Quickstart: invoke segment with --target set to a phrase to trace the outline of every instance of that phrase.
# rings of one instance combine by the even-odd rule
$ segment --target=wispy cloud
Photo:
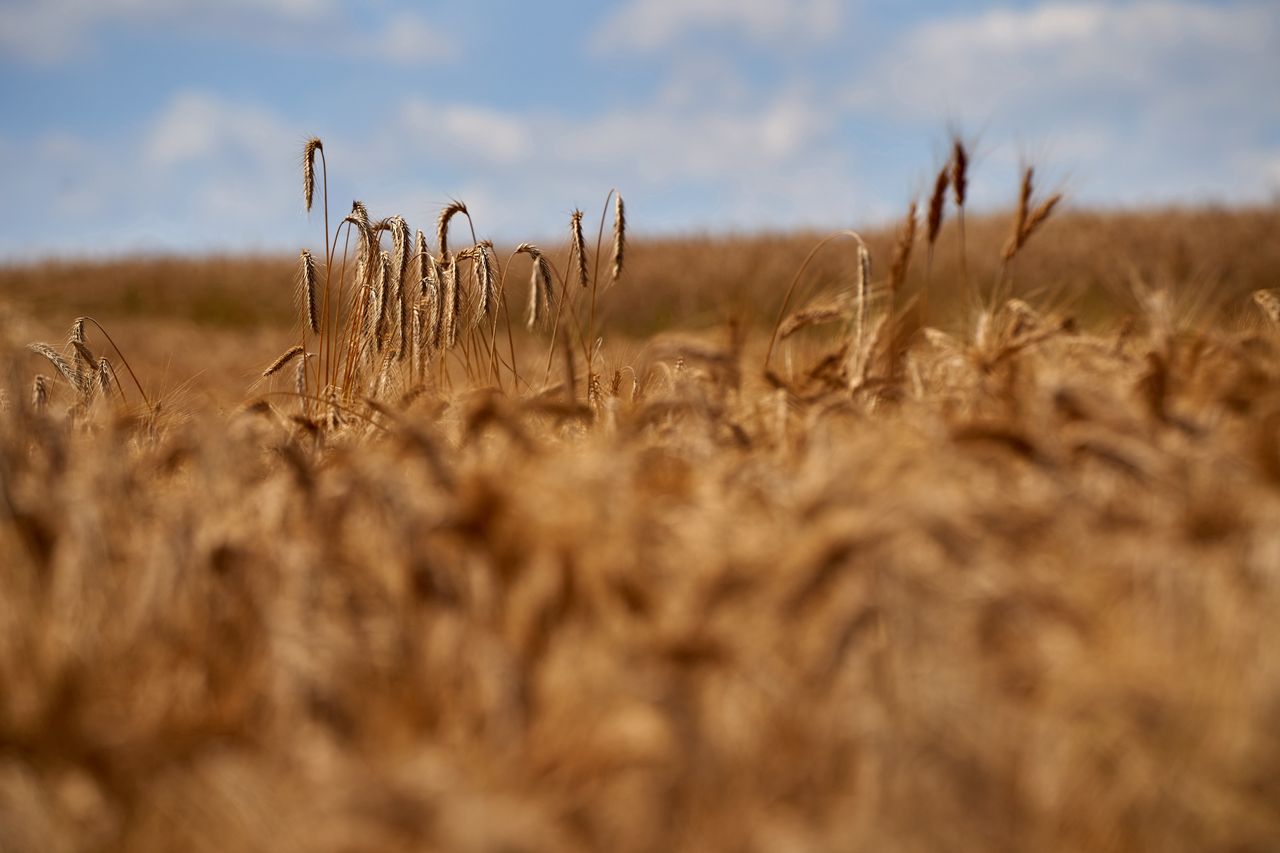
[[[1076,189],[1087,198],[1108,198],[1121,186],[1133,201],[1187,198],[1264,199],[1276,190],[1265,173],[1250,166],[1277,149],[1274,129],[1280,118],[1280,104],[1271,90],[1280,76],[1280,8],[1268,0],[1211,3],[1186,0],[1139,0],[1111,3],[1056,0],[1021,9],[1001,8],[924,22],[887,44],[869,72],[851,87],[844,103],[856,116],[874,116],[911,126],[933,126],[947,118],[987,130],[987,135],[1037,151],[1046,149],[1072,169]]]
[[[188,163],[212,165],[232,157],[241,164],[261,161],[265,152],[280,151],[293,144],[296,133],[290,130],[283,121],[264,108],[232,102],[205,92],[181,92],[175,96],[150,126],[143,145],[144,161],[149,168],[162,170]]]
[[[383,61],[403,66],[424,65],[455,60],[461,53],[455,38],[446,35],[439,27],[433,26],[421,15],[411,12],[402,12],[389,17],[368,35],[348,35],[344,38],[333,34],[330,39],[345,55]]]
[[[1237,105],[1235,98],[1256,99],[1258,107],[1275,114],[1280,105],[1266,90],[1280,74],[1280,11],[1270,0],[1214,4],[1176,0],[1141,0],[1120,3],[1047,2],[1022,10],[998,9],[923,23],[886,51],[877,71],[855,90],[855,102],[892,108],[905,115],[932,118],[945,111],[989,115],[1000,110],[1057,109],[1080,107],[1071,98],[1091,98],[1103,104],[1129,99],[1173,101]]]
[[[690,37],[717,32],[725,32],[757,43],[775,45],[799,39],[806,42],[819,41],[834,37],[843,18],[845,4],[839,0],[629,0],[622,8],[607,17],[595,35],[593,43],[596,49],[643,53],[670,47]]]
[[[0,6],[0,48],[6,56],[49,67],[72,60],[93,49],[112,27],[159,34],[163,37],[212,36],[274,50],[298,50],[321,43],[333,54],[401,65],[417,65],[454,59],[457,54],[453,38],[448,38],[421,15],[412,11],[375,11],[352,19],[344,16],[344,6],[335,0],[221,0],[215,3],[204,0],[12,0]]]

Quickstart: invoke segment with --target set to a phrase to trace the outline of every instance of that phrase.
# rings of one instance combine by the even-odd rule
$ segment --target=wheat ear
[[[952,154],[950,165],[951,169],[950,182],[955,203],[959,208],[963,208],[966,202],[967,190],[967,180],[969,157],[962,141],[957,137],[953,138]]]
[[[583,212],[579,209],[575,209],[571,215],[570,231],[571,235],[571,246],[576,262],[576,268],[581,286],[585,289],[588,285],[589,277],[587,266],[585,242],[582,224]]]
[[[616,282],[622,274],[624,262],[626,234],[626,222],[624,201],[620,194],[615,194],[615,213],[613,227],[613,236],[612,281]]]
[[[381,352],[386,342],[387,324],[387,316],[389,304],[388,293],[391,263],[389,253],[384,250],[379,253],[376,268],[376,280],[373,292],[374,302],[374,316],[375,320],[373,330],[377,352]]]
[[[27,346],[30,350],[43,356],[50,361],[67,382],[78,391],[82,391],[81,377],[71,364],[59,353],[49,345],[42,343],[34,343]]]
[[[304,353],[304,348],[300,345],[294,345],[279,356],[262,374],[263,378],[269,377],[279,371],[293,360]]]
[[[915,241],[917,229],[917,204],[913,200],[909,207],[908,213],[899,235],[890,269],[889,282],[889,310],[892,311],[895,296],[905,282],[909,268],[911,255]]]
[[[517,254],[528,254],[532,261],[530,280],[530,294],[527,318],[527,327],[532,329],[545,311],[550,311],[553,289],[550,267],[543,254],[535,245],[526,242],[519,244],[515,250]]]
[[[469,215],[465,203],[454,199],[440,212],[437,222],[437,240],[439,255],[442,261],[447,260],[448,254],[448,229],[451,218],[459,213]]]
[[[316,153],[324,148],[321,141],[318,137],[312,137],[304,144],[303,159],[303,185],[305,206],[308,213],[312,210],[315,186],[315,173],[314,162]]]
[[[441,269],[442,277],[442,345],[445,350],[453,349],[457,342],[461,296],[457,273],[457,258],[451,255]]]
[[[950,172],[948,166],[944,166],[938,173],[936,177],[933,192],[930,198],[926,220],[926,239],[931,252],[940,232],[943,221],[946,197],[950,182]]]
[[[300,251],[299,262],[299,287],[304,309],[305,321],[313,334],[319,334],[319,322],[317,302],[317,268],[313,257],[308,250],[304,249]]]
[[[49,395],[48,379],[42,375],[37,375],[34,380],[32,390],[32,408],[39,413],[43,413],[47,407]]]
[[[1016,212],[1013,231],[1005,246],[1003,253],[1003,259],[1007,261],[1011,260],[1021,248],[1024,242],[1024,236],[1029,215],[1031,198],[1034,190],[1034,167],[1028,166],[1024,169],[1020,185],[1018,206]]]
[[[431,325],[427,337],[427,347],[433,353],[440,349],[443,338],[443,330],[444,308],[442,296],[442,273],[436,260],[431,255],[425,255],[424,260],[426,265],[422,282],[423,294],[426,301],[425,312],[427,322]]]

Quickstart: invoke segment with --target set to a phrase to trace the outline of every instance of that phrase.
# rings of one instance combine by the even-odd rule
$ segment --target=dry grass
[[[459,203],[439,219],[437,255],[399,223],[353,212],[363,268],[316,251],[317,296],[298,300],[296,262],[282,262],[251,326],[208,331],[177,298],[140,319],[119,301],[119,271],[7,270],[9,283],[45,282],[72,305],[92,301],[150,393],[115,381],[110,395],[83,390],[123,361],[90,323],[66,347],[30,352],[29,340],[58,340],[77,307],[51,325],[51,303],[5,288],[0,473],[0,850],[1268,850],[1280,835],[1280,327],[1269,319],[1276,270],[1275,211],[1044,215],[1005,264],[1010,218],[968,218],[967,259],[925,219],[930,265],[909,265],[914,227],[824,245],[778,309],[811,240],[628,242],[622,278],[620,225],[604,258],[581,238],[550,250],[444,249]],[[182,350],[194,366],[205,378],[179,395],[163,380],[166,354]],[[303,373],[287,371],[254,380],[282,349]],[[225,299],[257,301],[260,288],[230,286]],[[510,318],[532,309],[541,322],[530,332]],[[171,260],[155,280],[201,266]],[[1019,233],[1037,217],[1029,191]]]

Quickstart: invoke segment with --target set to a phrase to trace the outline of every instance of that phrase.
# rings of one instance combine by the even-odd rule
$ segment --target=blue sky
[[[619,0],[609,3],[479,0],[463,3],[297,0],[0,0],[0,258],[151,251],[294,249],[316,243],[318,219],[302,210],[298,160],[306,136],[321,135],[329,157],[331,206],[341,214],[358,197],[376,214],[398,213],[423,226],[451,196],[467,201],[482,232],[504,240],[560,234],[571,208],[597,209],[611,185],[623,190],[633,228],[647,232],[751,230],[780,227],[866,225],[898,215],[912,195],[924,195],[954,126],[977,143],[973,203],[989,207],[1011,200],[1020,162],[1028,160],[1080,205],[1129,205],[1170,202],[1266,203],[1280,197],[1280,8],[1276,0],[1016,0],[962,3],[949,0]]]

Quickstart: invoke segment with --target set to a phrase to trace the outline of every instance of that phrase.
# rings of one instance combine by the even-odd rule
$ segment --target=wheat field
[[[9,851],[1276,850],[1280,845],[1280,291],[1278,210],[1074,211],[1023,173],[1008,213],[966,216],[967,157],[961,144],[904,222],[876,232],[656,240],[631,237],[621,195],[571,218],[560,242],[498,246],[482,239],[482,213],[455,202],[419,231],[399,217],[329,207],[322,145],[304,151],[304,196],[318,240],[292,263],[272,257],[61,262],[0,270],[0,850]]]

